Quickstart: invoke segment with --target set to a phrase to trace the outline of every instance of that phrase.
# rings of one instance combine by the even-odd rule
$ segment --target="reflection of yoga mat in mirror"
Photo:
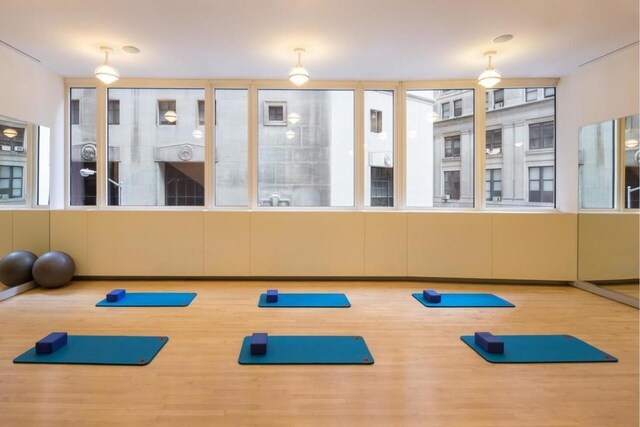
[[[53,352],[38,354],[36,346],[14,359],[14,363],[61,364],[85,364],[108,365],[144,365],[149,364],[167,342],[169,337],[161,336],[101,336],[79,335],[68,335],[66,343],[62,343],[57,340],[53,342]]]
[[[269,336],[266,340],[266,334],[254,334],[254,337],[248,336],[244,338],[238,361],[241,364],[367,364],[373,364],[374,360],[363,338],[359,336]],[[258,353],[252,354],[252,338],[255,346],[260,346]]]
[[[577,338],[569,335],[495,335],[493,340],[483,342],[482,337],[479,341],[475,336],[460,336],[462,340],[477,353],[486,360],[492,363],[568,363],[591,362],[618,362],[616,358]],[[494,352],[490,346],[496,343],[492,341],[499,341],[503,343],[501,352]]]
[[[106,298],[97,303],[96,306],[101,307],[184,307],[189,305],[197,295],[197,293],[179,293],[161,292],[149,293],[143,292],[139,293],[135,292],[129,293],[122,289],[115,289],[108,293]]]
[[[300,308],[347,308],[351,306],[349,301],[345,294],[337,293],[280,293],[276,290],[268,290],[267,293],[261,294],[258,306],[261,307]]]
[[[426,290],[422,293],[415,293],[411,295],[427,307],[436,308],[440,307],[453,308],[478,307],[515,307],[515,305],[493,294],[481,293],[448,293],[438,294],[430,290]],[[438,301],[438,296],[440,297]]]

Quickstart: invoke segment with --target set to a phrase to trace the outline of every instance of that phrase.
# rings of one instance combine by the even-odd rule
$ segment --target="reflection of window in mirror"
[[[615,121],[611,120],[604,122],[582,127],[579,132],[579,208],[584,209],[609,209],[614,208],[615,188]]]
[[[637,115],[624,118],[624,132],[623,136],[624,168],[623,176],[624,188],[625,208],[630,209],[638,209],[640,206],[640,163],[639,128],[640,116]]]
[[[11,119],[0,117],[0,206],[11,205],[25,205],[26,195],[27,157],[26,151],[27,135],[27,127],[26,123],[15,121]]]

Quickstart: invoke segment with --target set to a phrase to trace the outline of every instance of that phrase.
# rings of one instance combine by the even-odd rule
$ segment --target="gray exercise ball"
[[[37,259],[36,255],[27,251],[13,251],[0,260],[0,282],[10,287],[17,286],[29,282],[33,280],[32,271],[33,266]]]
[[[63,286],[71,281],[75,272],[75,264],[72,258],[67,254],[63,252],[51,251],[40,256],[35,262],[33,266],[32,272],[34,280],[41,286],[47,288],[55,288]]]

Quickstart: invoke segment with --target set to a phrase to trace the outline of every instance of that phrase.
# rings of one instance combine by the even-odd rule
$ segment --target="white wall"
[[[61,208],[63,204],[64,173],[63,169],[64,161],[64,84],[61,76],[48,70],[44,66],[18,54],[5,47],[0,46],[0,115],[49,127],[51,131],[51,151],[52,155],[51,164],[51,207]]]
[[[639,113],[639,48],[637,44],[584,66],[561,78],[557,91],[557,201],[557,208],[565,212],[578,212],[578,130],[582,126]]]

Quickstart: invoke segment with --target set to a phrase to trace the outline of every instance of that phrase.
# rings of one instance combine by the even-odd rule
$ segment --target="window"
[[[615,129],[614,120],[601,123],[582,127],[579,132],[579,207],[583,209],[596,208],[614,208],[615,166]]]
[[[79,125],[80,123],[80,100],[78,99],[72,99],[70,102],[70,124],[73,125]]]
[[[551,87],[552,88],[544,88],[544,96],[545,98],[554,97],[555,95],[555,88]]]
[[[108,125],[120,125],[120,100],[108,100]]]
[[[540,203],[554,203],[554,170],[553,166],[545,166],[543,167],[529,167],[529,202]]]
[[[441,108],[442,110],[442,117],[443,119],[447,119],[450,118],[450,103],[448,102],[444,102],[446,103],[443,103]]]
[[[8,199],[21,199],[23,196],[23,168],[18,166],[8,166],[0,165],[0,201]]]
[[[526,102],[534,101],[537,100],[538,96],[538,89],[536,88],[526,88],[526,92],[525,97]]]
[[[394,92],[390,90],[365,90],[364,94],[365,114],[364,120],[373,119],[372,114],[367,114],[375,111],[377,116],[377,126],[380,132],[370,132],[365,134],[365,166],[364,200],[365,206],[393,206],[393,192],[388,190],[388,184],[393,186],[394,163]],[[387,169],[382,172],[378,169]],[[372,182],[375,178],[376,183]]]
[[[500,108],[504,106],[504,89],[498,89],[493,91],[493,95],[494,103],[493,102],[494,108]]]
[[[96,205],[96,184],[97,160],[96,137],[96,88],[70,88],[70,95],[71,102],[70,109],[70,120],[72,125],[76,121],[77,126],[71,126],[70,133],[70,164],[69,173],[70,195],[69,203],[73,206],[91,206]],[[78,120],[81,114],[83,118],[82,123]],[[77,113],[73,113],[75,107]]]
[[[532,150],[550,148],[554,148],[554,141],[555,133],[553,121],[529,124],[529,149]]]
[[[349,90],[278,90],[260,89],[258,93],[258,130],[258,205],[273,207],[293,206],[297,207],[354,206],[354,92]],[[272,126],[271,119],[284,120],[284,126]],[[279,111],[268,111],[279,106]],[[364,110],[368,120],[368,107]],[[234,126],[229,126],[230,131],[234,132]],[[218,117],[217,121],[222,122],[222,117]],[[243,115],[237,114],[236,120]]]
[[[444,138],[445,149],[444,150],[444,157],[447,158],[456,157],[460,157],[460,135],[453,136],[449,136]]]
[[[630,209],[636,209],[640,208],[640,148],[639,144],[640,138],[640,116],[637,115],[624,118],[624,133],[622,149],[624,154],[624,188],[625,208]]]
[[[443,207],[447,208],[474,207],[474,90],[464,89],[455,89],[455,97],[465,106],[464,115],[452,120],[439,120],[443,105],[450,104],[443,96],[444,90],[415,90],[407,91],[405,108],[406,124],[406,167],[405,171],[406,205],[410,207]],[[449,183],[445,194],[445,176],[452,182],[450,171],[457,171],[457,191],[452,192]],[[450,198],[455,193],[456,198]]]
[[[502,150],[502,129],[495,129],[491,130],[486,130],[486,155],[493,155],[500,154]]]
[[[444,184],[443,201],[452,200],[460,200],[460,171],[444,171]]]
[[[204,140],[202,132],[197,128],[198,118],[197,101],[204,98],[204,89],[108,88],[107,93],[108,100],[119,100],[122,114],[128,114],[122,118],[122,125],[108,128],[107,141],[108,204],[112,205],[129,206],[203,206],[205,194],[204,183]],[[173,126],[170,128],[157,128],[151,119],[158,112],[159,124]],[[177,103],[184,107],[178,117],[176,113]]]
[[[459,100],[455,100],[454,103],[454,117],[458,117],[462,115],[462,101],[461,99]]]
[[[370,124],[370,132],[377,133],[381,133],[382,131],[382,111],[372,109],[370,112],[371,121]]]
[[[168,125],[175,126],[178,119],[175,100],[158,100],[158,123],[161,125]]]
[[[249,126],[248,109],[248,89],[215,89],[216,112],[215,129],[215,162],[216,206],[248,206],[248,130]]]
[[[262,124],[266,126],[287,126],[287,102],[269,101],[264,101],[264,118]]]
[[[488,92],[485,92],[485,110],[489,110],[490,108],[490,92],[486,91]]]
[[[393,168],[375,167],[371,167],[371,206],[393,206]]]
[[[37,151],[37,205],[42,206],[47,206],[50,202],[50,128],[43,126],[38,126]]]
[[[501,179],[501,169],[489,169],[485,171],[485,196],[487,201],[491,201],[500,202],[502,194]]]
[[[203,100],[199,100],[197,101],[198,115],[198,125],[200,126],[204,126],[205,124],[205,101]]]

